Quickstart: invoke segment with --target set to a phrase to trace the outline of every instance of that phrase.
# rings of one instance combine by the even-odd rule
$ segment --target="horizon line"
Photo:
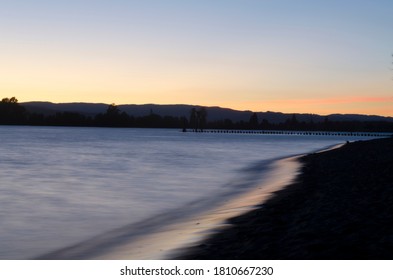
[[[266,111],[254,111],[250,109],[236,109],[228,107],[224,107],[217,105],[200,105],[180,103],[170,103],[166,104],[150,103],[139,103],[141,104],[134,103],[130,103],[118,104],[114,103],[94,102],[79,101],[65,102],[40,101],[22,101],[24,102],[17,102],[21,104],[28,103],[48,103],[56,105],[67,104],[82,104],[101,105],[105,105],[109,106],[109,105],[113,104],[117,106],[181,106],[200,107],[213,108],[217,108],[235,111],[241,112],[260,113],[279,113],[291,115],[292,114],[318,115],[320,116],[341,115],[355,115],[372,116],[388,118],[393,118],[393,116],[387,115],[370,114],[362,113],[338,113],[340,112],[326,114],[305,112],[295,112],[273,111],[268,110]]]

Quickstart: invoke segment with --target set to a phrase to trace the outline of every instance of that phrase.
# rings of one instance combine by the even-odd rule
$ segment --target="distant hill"
[[[86,115],[93,116],[99,113],[105,112],[109,104],[97,103],[62,103],[40,102],[25,102],[20,104],[26,108],[29,112],[42,114],[46,115],[50,115],[55,114],[58,112],[77,112]]]
[[[90,116],[94,116],[97,114],[106,112],[108,104],[98,103],[59,103],[59,104],[47,102],[26,102],[21,104],[29,111],[46,115],[51,115],[60,112],[75,112]],[[152,113],[163,116],[184,117],[189,118],[190,112],[192,108],[201,107],[196,105],[166,105],[147,104],[143,105],[118,105],[118,109],[136,117],[146,116]],[[393,117],[385,117],[373,115],[347,114],[333,114],[325,116],[314,114],[295,114],[298,121],[303,122],[322,122],[327,118],[331,121],[382,121],[393,122]],[[205,107],[208,113],[207,118],[209,122],[229,119],[236,122],[243,121],[248,122],[253,111],[242,111],[218,107]],[[267,112],[256,112],[260,121],[265,119],[271,123],[283,123],[294,115],[277,112]]]

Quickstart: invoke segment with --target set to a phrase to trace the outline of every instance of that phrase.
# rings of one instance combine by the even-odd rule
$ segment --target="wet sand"
[[[367,141],[360,141],[347,144],[340,148],[304,156],[299,160],[304,164],[295,182],[277,192],[268,200],[256,209],[228,221],[231,226],[190,248],[180,255],[179,259],[340,259],[393,259],[393,138],[387,138]]]

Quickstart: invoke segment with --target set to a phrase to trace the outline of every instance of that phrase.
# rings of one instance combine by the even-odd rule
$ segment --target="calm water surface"
[[[231,182],[245,177],[245,185],[249,184],[246,177],[251,175],[254,179],[264,172],[255,172],[255,167],[262,168],[261,162],[266,162],[281,157],[309,152],[347,141],[359,139],[355,137],[262,135],[181,133],[177,130],[153,129],[133,129],[0,126],[0,259],[28,259],[77,243],[113,229],[155,217],[160,214],[175,210],[179,213],[186,211],[190,203],[209,197],[217,197],[217,203],[221,194],[239,192]]]

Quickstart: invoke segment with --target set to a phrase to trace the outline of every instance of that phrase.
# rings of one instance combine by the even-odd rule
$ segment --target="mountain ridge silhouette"
[[[216,106],[208,106],[181,104],[166,105],[152,104],[144,104],[140,105],[132,104],[116,105],[120,110],[136,117],[145,116],[152,113],[163,116],[184,117],[189,117],[192,108],[204,107],[207,111],[207,119],[210,121],[216,121],[228,119],[235,121],[243,121],[248,122],[251,115],[255,112],[258,116],[259,121],[264,119],[272,123],[277,123],[284,122],[295,114],[298,121],[311,122],[323,122],[326,118],[330,121],[368,121],[372,122],[377,121],[393,122],[393,117],[388,117],[375,115],[355,114],[335,114],[323,115],[307,113],[287,113],[267,111],[265,112],[257,112],[249,110],[238,110]],[[60,112],[73,112],[82,114],[88,116],[93,116],[100,113],[104,113],[107,109],[109,104],[101,103],[85,103],[81,102],[65,103],[39,102],[22,102],[21,104],[30,112],[38,113],[46,115],[51,115]]]

